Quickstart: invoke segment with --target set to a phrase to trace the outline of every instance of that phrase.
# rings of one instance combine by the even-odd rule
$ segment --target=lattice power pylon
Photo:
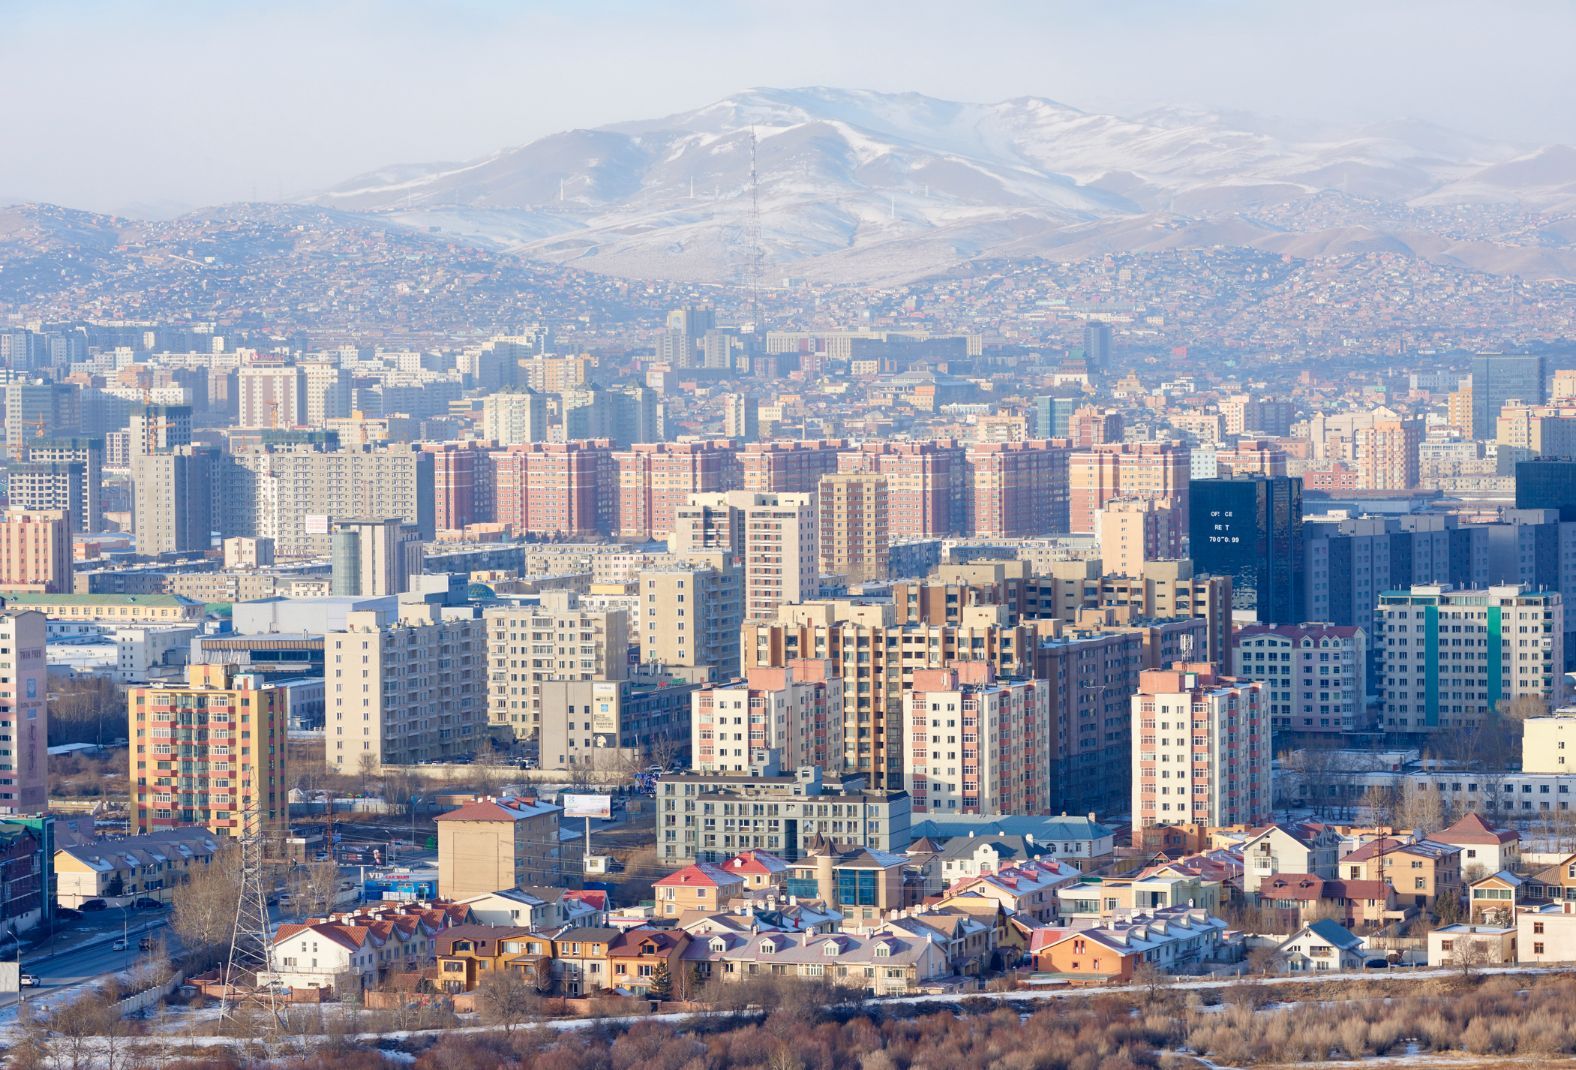
[[[241,875],[231,942],[224,981],[221,1016],[228,1021],[245,1021],[248,1026],[275,1033],[283,1024],[282,1013],[271,977],[266,985],[259,984],[260,976],[272,972],[272,932],[265,883],[265,824],[259,812],[253,808],[244,813],[244,834],[239,838]]]

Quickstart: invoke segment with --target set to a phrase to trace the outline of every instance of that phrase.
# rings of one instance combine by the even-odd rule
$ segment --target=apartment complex
[[[67,513],[57,510],[35,512],[11,508],[0,515],[0,591],[23,591],[43,593],[69,593],[72,589],[72,544]]]
[[[712,679],[731,679],[740,673],[740,628],[744,619],[744,587],[742,570],[725,551],[709,551],[693,554],[686,563],[642,571],[636,580],[638,604],[635,625],[642,661],[668,668],[708,670]]]
[[[491,725],[507,727],[519,740],[536,738],[541,725],[544,682],[551,680],[623,680],[629,675],[629,620],[624,609],[599,610],[580,606],[578,596],[569,591],[544,591],[538,604],[491,607],[485,611],[487,720]]]
[[[641,539],[651,538],[664,539],[672,535],[678,509],[689,502],[692,495],[723,492],[739,486],[739,461],[729,441],[672,443],[639,443],[613,454],[617,481],[618,533],[622,538]]]
[[[814,493],[759,493],[743,492],[695,495],[677,510],[670,548],[683,557],[710,550],[725,551],[741,564],[745,576],[745,619],[770,618],[779,606],[816,597],[819,593],[816,504]]]
[[[525,390],[494,393],[482,398],[482,437],[488,442],[505,447],[547,441],[549,432],[547,400],[545,395],[534,391]]]
[[[0,609],[0,699],[0,727],[9,744],[0,750],[0,814],[37,814],[48,807],[47,739],[48,733],[46,642],[46,614],[29,609]]]
[[[915,814],[1031,814],[1047,812],[1049,804],[1053,737],[1049,690],[1041,680],[997,680],[988,663],[958,661],[947,668],[915,671],[911,689],[905,694],[902,721],[909,792]]]
[[[251,829],[285,822],[288,817],[288,784],[286,778],[287,701],[285,691],[269,684],[263,677],[241,672],[226,664],[190,664],[185,685],[132,687],[129,691],[131,830],[134,835],[201,824],[216,833],[239,836]]]
[[[348,612],[344,629],[325,634],[325,685],[326,761],[336,771],[349,774],[472,755],[482,733],[486,705],[486,624],[471,607],[446,607],[417,602],[401,603],[395,616],[372,609]]]
[[[1367,635],[1358,627],[1320,624],[1297,625],[1247,625],[1236,632],[1231,669],[1236,677],[1264,682],[1272,729],[1277,733],[1348,733],[1363,727],[1368,686]]]
[[[214,494],[219,465],[218,451],[206,447],[180,446],[163,453],[134,455],[132,459],[134,533],[138,552],[145,555],[206,551],[211,547],[216,517]]]
[[[821,767],[839,769],[843,758],[844,687],[836,663],[828,659],[795,659],[780,667],[757,667],[750,669],[743,680],[709,686],[694,693],[690,719],[692,769],[706,772],[744,773],[768,760],[779,768]]]
[[[901,851],[910,841],[910,798],[901,790],[868,790],[861,777],[835,777],[816,767],[802,767],[788,774],[766,764],[745,773],[689,773],[663,777],[657,785],[656,826],[658,857],[665,864],[723,861],[747,850],[764,850],[792,862],[809,855],[811,843],[821,836],[838,843],[858,843],[876,851]]]
[[[1117,498],[1107,502],[1098,513],[1096,523],[1101,562],[1108,573],[1123,576],[1141,576],[1146,562],[1181,558],[1184,533],[1180,526],[1178,510],[1166,500],[1143,498]]]
[[[1271,731],[1264,684],[1216,674],[1209,664],[1196,663],[1142,672],[1138,692],[1132,698],[1132,821],[1135,832],[1153,825],[1191,823],[1213,826],[1263,823],[1270,816],[1273,804],[1271,778]]]
[[[1177,509],[1180,526],[1186,531],[1189,521],[1188,494],[1191,468],[1190,451],[1180,444],[1171,442],[1143,442],[1139,443],[1111,443],[1074,451],[1068,461],[1069,528],[1072,532],[1089,533],[1094,531],[1096,514],[1116,498],[1147,498],[1168,501]]]
[[[890,536],[886,477],[871,473],[842,473],[824,476],[820,482],[818,516],[819,570],[822,575],[839,577],[852,584],[885,579],[888,575]]]
[[[335,521],[331,545],[331,595],[336,596],[358,596],[375,597],[401,594],[410,589],[411,579],[422,571],[422,545],[417,528],[398,517],[376,519],[348,519]]]
[[[1454,590],[1444,585],[1421,585],[1381,595],[1378,607],[1383,673],[1384,727],[1392,732],[1429,734],[1473,727],[1503,700],[1526,695],[1548,697],[1556,706],[1564,702],[1568,690],[1564,670],[1564,601],[1558,591],[1534,591],[1512,583],[1479,590]]]

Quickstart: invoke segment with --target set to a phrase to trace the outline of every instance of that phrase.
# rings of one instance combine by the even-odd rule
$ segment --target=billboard
[[[330,517],[325,514],[305,514],[303,518],[304,534],[309,535],[330,535]]]
[[[560,803],[563,808],[563,818],[588,818],[609,819],[611,815],[611,796],[604,794],[565,794],[560,797]]]

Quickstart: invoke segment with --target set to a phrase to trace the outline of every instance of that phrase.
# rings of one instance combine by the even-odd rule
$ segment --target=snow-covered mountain
[[[1090,113],[1046,99],[1021,98],[990,104],[959,103],[918,95],[812,88],[752,90],[699,109],[658,119],[560,133],[470,163],[392,167],[354,178],[311,199],[324,207],[381,214],[406,224],[605,272],[642,276],[738,281],[748,272],[756,202],[768,282],[788,274],[846,282],[912,278],[984,256],[1091,255],[1115,250],[1236,243],[1304,255],[1355,248],[1390,248],[1489,270],[1576,277],[1576,250],[1548,233],[1564,234],[1576,209],[1576,148],[1554,145],[1533,151],[1407,120],[1354,131],[1312,130],[1250,117],[1161,108],[1130,118]]]

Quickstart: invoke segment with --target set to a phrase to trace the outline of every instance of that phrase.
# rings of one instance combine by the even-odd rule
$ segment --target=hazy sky
[[[1576,90],[1567,55],[1576,34],[1576,6],[1562,0],[1519,0],[1515,4],[1317,0],[1300,3],[1164,0],[992,3],[987,0],[826,0],[514,3],[449,0],[417,2],[154,0],[0,0],[0,200],[37,199],[101,210],[289,197],[387,163],[470,158],[565,128],[655,116],[700,106],[750,86],[835,85],[986,101],[1032,93],[1092,110],[1130,112],[1165,103],[1350,123],[1412,116],[1525,143],[1576,142]]]

